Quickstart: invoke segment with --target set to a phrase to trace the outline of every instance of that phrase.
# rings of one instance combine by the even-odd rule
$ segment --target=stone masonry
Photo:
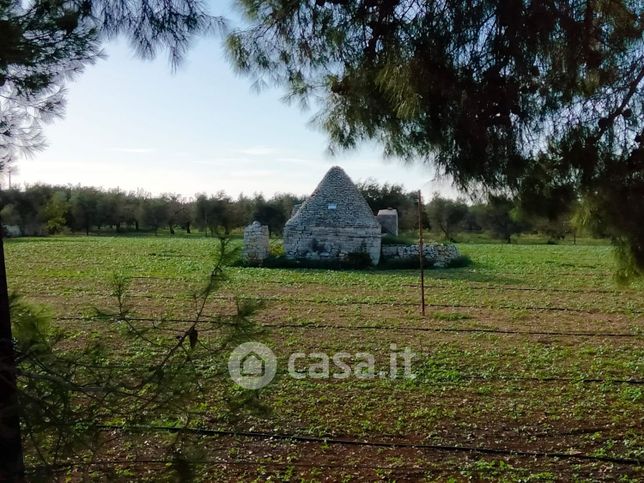
[[[369,255],[373,264],[379,263],[381,248],[381,227],[370,208],[351,180],[341,168],[333,167],[327,173],[313,193],[286,223],[284,230],[284,247],[286,256],[291,259],[326,260],[343,260],[349,253],[364,252]]]
[[[444,268],[453,260],[459,257],[460,255],[456,246],[451,244],[445,244],[430,243],[423,246],[424,258],[438,268]],[[383,260],[399,260],[418,259],[419,255],[419,245],[382,245],[382,256]]]
[[[243,256],[244,260],[254,262],[260,262],[266,259],[269,253],[269,231],[268,226],[262,225],[257,221],[255,221],[244,229],[244,235]]]

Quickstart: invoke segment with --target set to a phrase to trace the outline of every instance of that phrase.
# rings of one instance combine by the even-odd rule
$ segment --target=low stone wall
[[[292,259],[321,260],[344,260],[350,252],[366,252],[370,257],[374,265],[378,263],[380,258],[381,242],[380,229],[368,227],[337,228],[317,227],[297,228],[286,225],[284,233],[284,247],[287,258]]]
[[[461,256],[456,246],[452,244],[445,245],[434,243],[429,243],[423,245],[424,259],[431,263],[436,267],[441,268],[447,266],[453,260]],[[392,260],[405,260],[419,257],[419,245],[382,245],[382,257],[383,261]]]
[[[254,221],[251,225],[247,226],[244,230],[243,258],[247,261],[260,262],[266,259],[269,253],[269,230],[267,225],[261,225],[258,221]]]

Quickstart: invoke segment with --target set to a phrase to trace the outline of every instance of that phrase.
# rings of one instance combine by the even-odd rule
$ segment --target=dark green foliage
[[[239,343],[258,339],[263,333],[251,318],[262,305],[249,298],[236,298],[234,307],[223,315],[208,307],[208,303],[228,280],[224,269],[239,253],[225,240],[220,240],[214,258],[214,267],[209,277],[192,295],[195,315],[182,328],[161,317],[153,321],[140,320],[130,305],[131,278],[116,274],[109,281],[110,295],[114,301],[114,307],[94,308],[91,322],[100,336],[78,338],[71,347],[63,328],[54,331],[51,324],[51,315],[45,310],[26,303],[16,296],[10,300],[19,374],[18,381],[28,467],[39,469],[31,473],[34,478],[50,480],[56,467],[70,457],[90,456],[100,450],[103,441],[101,425],[117,422],[125,427],[148,423],[159,418],[177,422],[189,420],[191,405],[203,395],[204,387],[219,387],[234,412],[261,407],[256,391],[242,391],[230,387],[225,356]],[[189,474],[189,458],[181,452],[183,438],[179,435],[166,446],[158,449],[176,457],[174,471],[183,475]],[[122,346],[110,346],[107,340],[123,338]],[[217,331],[217,338],[200,335]]]
[[[209,230],[213,235],[216,233],[229,233],[231,225],[231,211],[230,209],[231,199],[222,192],[218,192],[215,196],[208,197],[204,194],[198,194],[194,204],[194,217],[196,226],[205,231]]]
[[[548,206],[560,213],[578,199],[588,203],[589,214],[615,240],[632,275],[644,269],[644,235],[641,226],[644,185],[644,25],[642,0],[531,2],[486,0],[443,2],[417,2],[413,0],[299,1],[238,0],[250,25],[230,35],[227,46],[236,68],[262,82],[286,87],[288,98],[306,104],[310,99],[323,100],[315,121],[328,132],[332,149],[350,149],[365,141],[378,141],[386,154],[412,161],[423,160],[452,177],[458,186],[473,191],[509,192],[522,195],[526,207],[537,212]]]
[[[47,467],[56,458],[64,459],[80,450],[95,448],[98,441],[95,417],[99,408],[96,397],[97,382],[85,366],[97,364],[101,360],[104,353],[101,343],[95,340],[88,340],[83,348],[65,353],[57,352],[57,346],[63,339],[62,333],[51,328],[51,315],[44,309],[27,303],[15,295],[11,299],[11,311],[19,372],[18,386],[24,436],[35,453],[27,452],[27,456],[38,462],[40,469],[35,478],[47,477]]]
[[[644,223],[641,222],[644,218],[644,185],[636,190],[621,190],[619,186],[606,179],[605,189],[613,193],[609,195],[600,191],[586,198],[579,208],[576,218],[580,225],[591,230],[593,234],[607,236],[611,238],[616,246],[619,254],[619,265],[616,276],[620,282],[625,283],[634,278],[640,276],[644,273]],[[632,178],[633,184],[640,183],[635,174]],[[606,223],[606,219],[616,220],[610,224]]]
[[[152,58],[160,47],[169,50],[172,65],[176,65],[195,34],[209,30],[214,20],[204,12],[202,3],[197,0],[88,0],[78,1],[38,0],[30,1],[0,0],[0,173],[8,169],[18,154],[29,154],[44,147],[41,124],[61,115],[64,107],[64,86],[66,81],[102,55],[100,48],[103,41],[118,35],[125,35],[138,55],[145,58]],[[111,393],[101,383],[68,360],[55,356],[50,350],[36,355],[31,344],[20,353],[25,371],[19,371],[31,393],[22,407],[33,418],[25,423],[25,430],[32,445],[44,464],[66,455],[67,447],[86,444],[91,450],[99,438],[67,437],[68,428],[55,434],[61,420],[68,426],[79,426],[95,423],[92,407],[99,401],[107,407],[120,408],[116,402],[102,395]],[[3,425],[8,424],[1,432],[0,478],[23,480],[21,442],[6,436],[18,433],[17,422],[4,416],[12,413],[14,385],[7,372],[15,374],[11,345],[11,325],[4,261],[0,275],[3,313],[0,319],[2,356],[2,403]],[[42,214],[47,220],[39,219],[52,232],[57,232],[66,220],[68,198],[59,194]],[[101,227],[100,207],[85,199],[82,222],[87,233],[92,220]],[[69,395],[73,392],[88,400],[84,412],[78,410],[78,402]],[[15,317],[36,320],[23,309]],[[4,204],[0,209],[14,218],[19,210],[13,209],[7,213]],[[52,476],[36,474],[33,479],[50,480]],[[95,353],[91,349],[83,355],[91,358]],[[108,214],[115,214],[115,210],[107,208]]]
[[[167,225],[169,218],[169,208],[168,203],[164,200],[159,198],[143,199],[142,208],[142,220],[144,224],[152,228],[156,235],[160,227]]]
[[[260,223],[269,227],[269,233],[276,234],[281,233],[284,225],[287,220],[287,217],[285,211],[269,203],[263,203],[255,207],[252,218]]]
[[[417,244],[418,242],[418,237],[414,238],[410,236],[406,236],[402,235],[396,236],[389,234],[387,234],[382,237],[381,242],[384,245],[403,245],[407,246]]]
[[[93,62],[101,55],[96,28],[80,10],[71,8],[70,2],[31,2],[1,1],[0,9],[0,172],[20,153],[30,153],[44,147],[44,139],[41,133],[41,123],[60,115],[64,104],[62,85],[64,79],[81,71],[86,64]]]
[[[281,235],[285,224],[291,216],[294,205],[304,202],[302,199],[290,194],[277,194],[268,200],[266,200],[260,195],[253,200],[253,211],[251,219],[247,222],[258,221],[264,225],[268,225],[270,234],[275,235]]]
[[[403,186],[399,185],[386,183],[382,185],[371,179],[357,183],[357,187],[375,214],[382,209],[395,208],[398,212],[399,231],[407,230],[418,229],[418,196],[417,192],[409,192],[404,190]],[[423,224],[426,228],[429,224],[426,213],[422,212]]]
[[[70,198],[71,206],[71,212],[73,219],[73,229],[83,229],[87,235],[90,230],[93,226],[98,226],[99,222],[98,203],[98,191],[92,188],[83,188],[75,192]]]
[[[19,190],[15,189],[0,191],[0,214],[5,224],[17,226],[24,235],[39,235],[65,233],[138,233],[164,231],[174,235],[179,228],[188,235],[195,228],[209,234],[232,232],[240,229],[256,218],[269,225],[272,235],[279,235],[284,227],[279,224],[290,216],[293,204],[298,198],[293,195],[278,195],[266,201],[260,194],[251,199],[243,196],[233,199],[221,192],[211,196],[199,193],[194,201],[174,194],[165,194],[153,197],[144,192],[123,192],[117,189],[105,190],[89,187],[75,187],[37,184]],[[553,240],[559,240],[563,236],[574,235],[583,213],[582,206],[574,204],[575,209],[559,213],[554,219],[526,212],[522,207],[522,201],[491,195],[486,202],[468,206],[461,202],[438,197],[430,202],[429,208],[441,214],[456,212],[456,219],[451,217],[447,226],[452,238],[463,232],[473,233],[484,231],[506,241],[513,233],[544,233]],[[383,244],[417,244],[417,232],[410,230],[397,237],[383,235]],[[592,224],[586,228],[598,236],[609,237],[608,232]],[[445,237],[438,220],[432,226],[435,236]],[[378,188],[370,195],[377,199],[376,193],[384,194],[386,186],[372,184]],[[417,208],[409,203],[409,210],[403,217],[415,217]],[[427,209],[423,226],[428,229]],[[417,194],[407,193],[410,202]],[[409,222],[407,226],[417,224]]]
[[[512,235],[522,232],[524,227],[519,221],[514,201],[507,197],[501,196],[490,195],[486,204],[480,205],[477,214],[477,222],[483,229],[488,231],[494,237],[510,243]]]
[[[168,227],[170,234],[175,235],[175,226],[179,226],[186,230],[186,233],[190,233],[190,229],[192,221],[191,205],[180,195],[169,193],[167,193],[162,195],[161,199],[167,206],[166,226]],[[114,223],[118,231],[119,224]]]
[[[44,216],[46,220],[46,226],[48,234],[57,234],[63,232],[68,220],[69,209],[70,205],[65,192],[61,191],[54,193],[44,208]]]
[[[18,295],[14,293],[10,297],[10,307],[12,315],[14,319],[13,330],[13,334],[18,344],[18,354],[45,354],[51,352],[51,342],[53,332],[51,328],[51,315],[45,308],[27,303]]]
[[[455,235],[468,212],[468,208],[464,201],[460,200],[452,200],[441,197],[436,193],[427,206],[427,211],[431,228],[435,231],[441,233],[446,240],[453,241]]]

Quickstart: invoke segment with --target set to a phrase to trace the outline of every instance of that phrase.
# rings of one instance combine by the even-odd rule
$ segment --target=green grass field
[[[613,281],[614,262],[609,246],[465,244],[459,248],[475,262],[470,268],[427,271],[427,316],[419,316],[419,276],[413,271],[339,271],[230,268],[230,281],[208,309],[230,310],[232,293],[264,299],[267,304],[254,318],[267,328],[261,339],[279,356],[278,377],[260,395],[270,412],[262,415],[242,412],[235,418],[228,417],[217,386],[193,397],[190,427],[260,433],[253,435],[195,435],[193,443],[208,455],[195,465],[198,480],[304,480],[308,481],[492,479],[535,481],[578,479],[642,479],[644,454],[644,284],[640,281],[625,289]],[[61,348],[90,337],[108,337],[100,324],[87,319],[90,307],[110,305],[108,279],[115,272],[133,277],[130,302],[137,317],[162,320],[188,320],[194,311],[187,293],[208,275],[214,257],[213,239],[155,237],[139,238],[65,237],[9,240],[6,244],[9,285],[30,300],[50,306],[58,326],[68,335]],[[419,355],[412,364],[416,379],[293,379],[286,374],[286,361],[291,352],[368,352],[387,363],[391,344],[410,348]],[[105,449],[105,458],[120,460],[119,466],[94,467],[88,476],[159,480],[173,477],[168,466],[154,462],[155,450],[171,434],[136,435],[112,431],[113,445]],[[112,334],[113,361],[142,364],[151,354],[137,353],[137,346]],[[172,425],[160,415],[150,415],[150,423]],[[176,335],[170,330],[158,335],[159,343]]]

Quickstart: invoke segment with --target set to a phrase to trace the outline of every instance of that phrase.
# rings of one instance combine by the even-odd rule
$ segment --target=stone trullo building
[[[286,256],[292,259],[335,260],[345,258],[349,253],[366,252],[374,265],[379,262],[381,251],[381,227],[368,204],[349,177],[341,168],[336,166],[330,169],[314,191],[287,222],[284,229],[284,247]]]

